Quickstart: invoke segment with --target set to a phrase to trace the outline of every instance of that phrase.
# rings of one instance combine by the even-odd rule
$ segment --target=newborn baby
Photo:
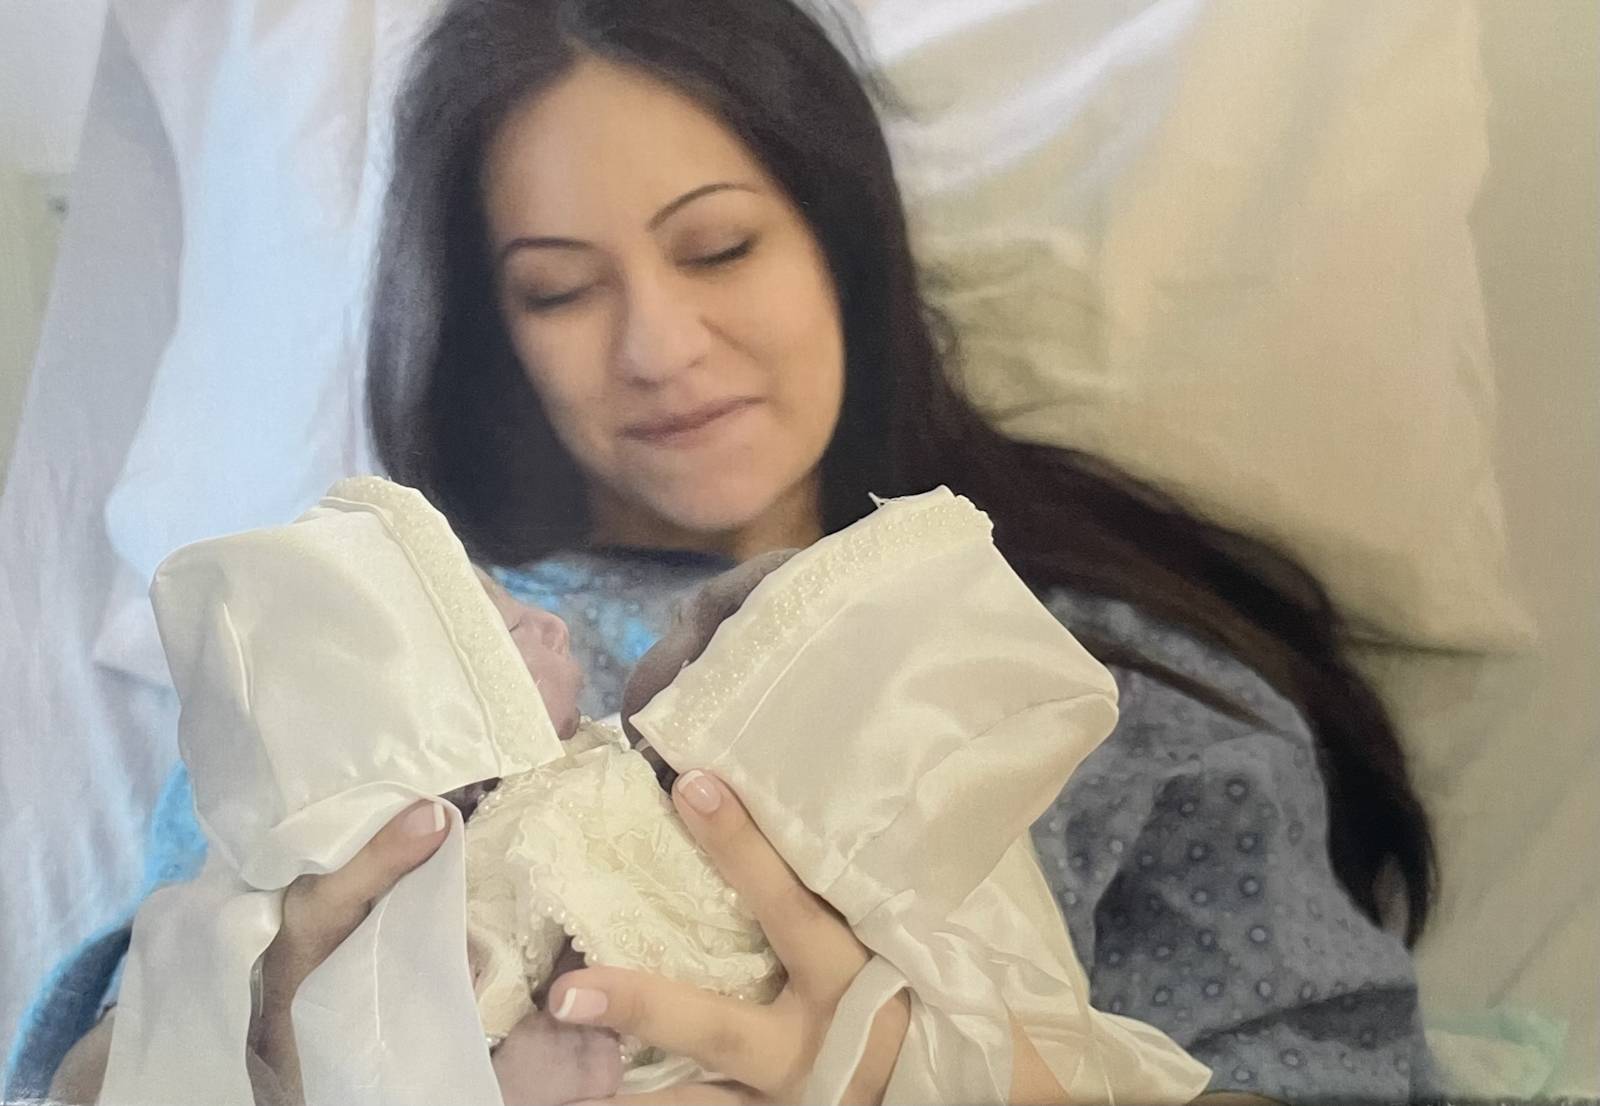
[[[517,601],[487,572],[474,565],[473,571],[500,616],[537,688],[558,738],[562,741],[571,740],[584,721],[576,703],[585,683],[584,676],[567,647],[568,633],[564,622],[555,614]],[[454,804],[465,819],[470,818],[480,801],[500,782],[496,779],[473,783],[442,796]]]
[[[566,748],[567,757],[510,779],[482,781],[446,794],[466,818],[469,963],[486,1035],[496,1046],[515,1029],[517,1037],[495,1055],[500,1081],[524,1102],[559,1102],[614,1093],[621,1085],[624,1067],[652,1068],[641,1077],[659,1083],[671,1059],[628,1045],[596,1048],[596,1030],[576,1030],[542,1014],[544,993],[559,974],[590,962],[639,967],[756,1001],[771,1001],[782,982],[781,972],[754,920],[737,908],[731,891],[699,854],[666,799],[671,772],[653,753],[634,751],[620,728],[580,718],[576,703],[584,678],[567,648],[567,628],[556,615],[517,601],[481,569],[477,576],[502,619]],[[657,691],[648,681],[666,671],[659,659],[692,643],[699,613],[744,594],[787,554],[735,571],[695,602],[630,688],[631,697],[646,701]]]

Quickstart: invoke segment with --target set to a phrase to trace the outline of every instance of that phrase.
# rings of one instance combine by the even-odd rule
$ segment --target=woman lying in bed
[[[1430,1088],[1408,944],[1426,923],[1434,873],[1429,830],[1382,706],[1339,653],[1336,618],[1316,582],[1272,550],[1208,524],[1089,456],[1007,441],[987,426],[949,382],[955,346],[922,300],[888,152],[864,83],[814,20],[786,0],[455,0],[420,50],[401,108],[368,365],[372,419],[381,458],[394,478],[423,489],[513,594],[562,614],[589,677],[586,713],[614,713],[627,669],[660,633],[676,599],[721,570],[771,549],[807,545],[870,511],[869,494],[914,494],[945,483],[991,515],[999,548],[1050,608],[1112,671],[1121,686],[1121,722],[1032,831],[1040,857],[1100,1007],[1159,1026],[1214,1070],[1213,1087],[1281,1098],[1405,1099]],[[663,1017],[673,991],[645,980],[610,995],[594,1022],[622,1032],[660,1026],[677,1052],[730,1041],[740,1053],[808,1059],[828,1020],[820,1009],[790,1023],[752,1023],[712,1004],[693,1017]],[[309,897],[304,926],[329,934],[433,845],[387,836]],[[757,1101],[784,1094],[770,1071],[749,1069],[745,1088],[699,1095]],[[54,1069],[60,1040],[33,1048],[35,1081]],[[795,952],[826,973],[831,944],[820,938]],[[103,991],[86,972],[76,990],[93,1004]]]

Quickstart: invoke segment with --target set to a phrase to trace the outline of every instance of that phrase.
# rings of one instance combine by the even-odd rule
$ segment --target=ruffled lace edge
[[[725,946],[714,950],[701,933],[662,924],[659,910],[624,869],[598,869],[574,840],[550,839],[543,849],[529,848],[529,823],[515,813],[522,806],[548,811],[554,819],[543,824],[550,834],[570,829],[579,839],[590,836],[589,804],[561,794],[559,779],[547,770],[510,777],[484,799],[480,827],[513,817],[509,837],[496,843],[503,852],[492,863],[517,897],[525,962],[535,989],[548,981],[536,969],[529,941],[546,926],[564,933],[589,966],[603,965],[660,973],[749,1001],[770,1002],[782,985],[781,968],[754,919],[677,820],[652,771],[637,752],[607,749],[604,765],[592,760],[578,770],[601,771],[637,796],[652,795],[657,801],[635,830],[656,838],[656,858],[676,868],[671,883],[680,896],[702,900],[674,904],[687,917],[697,917],[714,892],[727,915],[702,925],[725,934]],[[659,864],[652,876],[664,875]]]

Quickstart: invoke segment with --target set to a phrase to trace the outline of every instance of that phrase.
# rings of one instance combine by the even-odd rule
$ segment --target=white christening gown
[[[465,827],[452,809],[446,844],[398,885],[298,991],[292,1013],[307,1103],[500,1102],[484,1034],[504,1031],[568,934],[591,962],[649,969],[760,1002],[782,982],[759,930],[688,838],[642,757],[594,725],[564,750],[515,647],[448,526],[416,493],[370,477],[344,482],[296,524],[192,545],[164,563],[151,590],[182,709],[179,736],[211,854],[199,879],[156,892],[139,913],[125,971],[102,1102],[251,1102],[245,1058],[253,967],[278,928],[282,890],[299,874],[336,870],[404,806],[489,778],[504,780]],[[1183,1102],[1203,1090],[1209,1073],[1156,1029],[1090,1008],[1087,982],[1028,842],[1028,828],[1116,720],[1112,679],[1037,601],[994,549],[984,515],[944,490],[886,503],[859,524],[816,543],[770,575],[634,723],[678,772],[701,767],[728,781],[796,874],[837,909],[874,955],[839,1005],[806,1090],[807,1101],[838,1102],[880,1005],[909,987],[913,1016],[885,1102],[1001,1102],[1010,1086],[1013,1015],[1074,1101]],[[704,1074],[686,1058],[638,1053],[623,1088],[641,1090]],[[469,934],[491,961],[475,994],[467,956]]]

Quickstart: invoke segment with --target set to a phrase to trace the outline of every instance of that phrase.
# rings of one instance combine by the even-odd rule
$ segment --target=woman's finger
[[[311,959],[313,967],[320,963],[362,923],[374,904],[404,876],[429,859],[445,839],[448,820],[442,804],[430,800],[414,804],[395,817],[340,869],[323,875],[300,877],[285,892],[280,936],[293,949],[297,959]]]
[[[688,828],[726,881],[743,897],[801,997],[832,1003],[840,997],[871,956],[838,915],[802,882],[767,839],[732,790],[711,774],[692,770],[677,780],[672,797]]]
[[[440,803],[425,800],[402,811],[340,869],[323,875],[304,876],[294,881],[285,892],[280,930],[263,956],[259,1015],[251,1019],[251,1047],[285,1083],[293,1100],[298,1100],[299,1066],[289,1011],[300,984],[363,922],[374,904],[405,875],[431,857],[446,837],[448,819]]]
[[[552,1016],[563,1022],[604,1027],[690,1059],[733,1080],[759,1088],[783,1087],[806,1061],[798,1021],[789,1016],[794,999],[761,1006],[660,977],[616,968],[594,967],[564,974],[552,987],[547,1003]]]
[[[300,877],[288,887],[283,898],[281,926],[263,961],[263,1009],[269,1017],[288,1006],[301,983],[363,922],[374,904],[404,876],[430,858],[445,838],[448,818],[439,802],[427,801],[414,804],[395,817],[340,869],[326,874]]]

